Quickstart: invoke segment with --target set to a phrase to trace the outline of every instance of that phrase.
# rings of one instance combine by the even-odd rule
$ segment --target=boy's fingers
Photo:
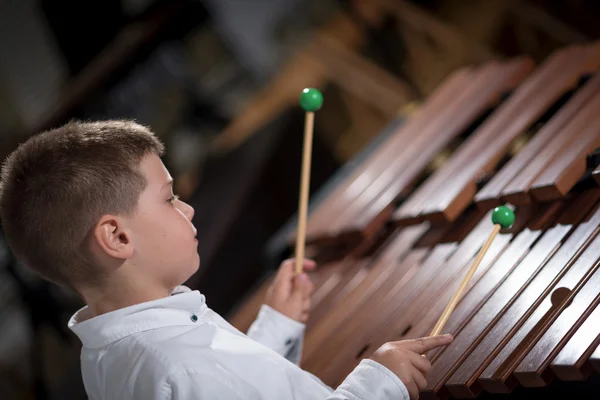
[[[312,293],[314,286],[310,278],[305,272],[301,274],[296,276],[295,279],[295,290],[297,290],[302,297],[309,297]]]
[[[415,381],[411,379],[405,383],[406,388],[409,393],[410,397],[411,400],[414,400],[418,398],[420,392],[417,385]]]
[[[285,259],[281,264],[279,270],[280,273],[287,275],[294,272],[295,264],[295,260],[293,259]]]
[[[310,299],[305,299],[302,303],[302,312],[309,312],[311,304]]]
[[[303,262],[303,269],[306,270],[313,270],[315,269],[317,265],[315,261],[310,259],[304,259]]]
[[[446,345],[452,342],[453,339],[451,335],[440,335],[438,336],[426,337],[402,342],[402,347],[417,353],[422,354],[438,347]]]
[[[427,381],[423,374],[417,370],[413,370],[412,376],[418,388],[419,392],[423,391],[427,386]]]
[[[293,295],[301,299],[305,297],[306,297],[306,288],[308,276],[304,273],[303,273],[299,275],[295,275],[293,278]]]
[[[411,364],[423,374],[427,374],[431,368],[431,362],[424,357],[417,353],[411,352],[409,352],[408,355],[409,360]]]
[[[302,264],[302,269],[305,270],[314,270],[317,265],[315,260],[304,258]],[[290,258],[285,260],[282,264],[289,264],[289,265],[295,273],[296,258]]]
[[[312,293],[314,289],[314,284],[313,284],[311,279],[310,278],[307,274],[304,274],[301,279],[303,280],[303,286],[305,290],[305,293],[308,295],[312,294]]]
[[[295,264],[293,259],[289,259],[282,262],[273,282],[276,291],[280,292],[289,293],[292,289],[292,279],[294,275],[294,270]]]

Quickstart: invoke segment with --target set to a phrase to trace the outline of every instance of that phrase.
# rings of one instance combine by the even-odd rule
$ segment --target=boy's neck
[[[138,304],[167,297],[172,293],[173,288],[168,288],[162,285],[145,281],[134,281],[113,279],[115,280],[105,282],[93,288],[88,288],[81,291],[89,310],[90,317],[96,316],[127,307]]]

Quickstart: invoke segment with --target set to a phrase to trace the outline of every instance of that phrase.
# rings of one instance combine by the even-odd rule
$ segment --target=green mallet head
[[[323,96],[319,90],[312,88],[305,88],[302,92],[299,99],[300,105],[306,112],[313,112],[318,111],[322,107],[323,101]]]
[[[505,206],[498,206],[493,210],[492,217],[492,221],[494,224],[498,224],[504,229],[510,228],[514,224],[515,218],[514,212],[509,208]]]

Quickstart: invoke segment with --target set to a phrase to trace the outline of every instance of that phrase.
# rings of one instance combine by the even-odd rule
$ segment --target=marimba
[[[490,211],[498,204],[507,204],[515,210],[516,224],[498,234],[443,331],[456,335],[452,345],[427,355],[433,364],[422,399],[475,398],[484,394],[512,393],[516,387],[545,387],[553,381],[584,381],[600,369],[600,172],[597,148],[600,144],[600,43],[573,45],[557,51],[537,66],[527,56],[458,69],[429,97],[417,114],[400,126],[322,200],[308,216],[307,239],[317,262],[331,244],[350,243],[336,260],[322,263],[313,278],[316,285],[301,366],[335,388],[362,359],[386,342],[428,335],[491,230]],[[253,321],[270,279],[266,280],[229,319],[243,331]],[[288,236],[291,247],[296,236]]]

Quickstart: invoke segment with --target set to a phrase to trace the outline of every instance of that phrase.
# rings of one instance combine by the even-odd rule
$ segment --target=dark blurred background
[[[150,126],[169,147],[164,160],[176,180],[176,191],[197,210],[194,222],[199,231],[202,269],[186,284],[205,293],[211,307],[226,317],[259,281],[292,251],[284,236],[294,224],[298,201],[304,116],[295,101],[303,86],[319,87],[325,95],[325,105],[316,118],[311,179],[311,200],[318,201],[353,162],[364,155],[386,132],[385,127],[409,115],[450,72],[463,65],[529,53],[537,62],[559,47],[600,37],[599,2],[579,0],[546,1],[542,0],[169,0],[0,0],[0,161],[26,138],[72,119],[132,118]],[[79,342],[66,327],[67,319],[83,304],[71,294],[37,279],[15,261],[4,243],[0,232],[0,399],[85,399],[78,366]]]

